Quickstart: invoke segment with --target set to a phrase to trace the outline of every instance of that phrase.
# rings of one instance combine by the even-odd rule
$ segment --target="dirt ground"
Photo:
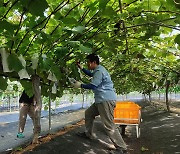
[[[141,124],[141,134],[140,138],[136,139],[136,131],[134,126],[128,126],[126,129],[126,133],[123,137],[128,146],[128,153],[131,154],[180,154],[180,110],[179,106],[180,102],[173,103],[173,106],[176,111],[175,113],[168,113],[165,109],[163,104],[156,101],[152,103],[139,102],[139,105],[142,106],[142,116],[143,120]],[[111,141],[109,139],[105,134],[102,124],[99,117],[95,119],[94,131],[99,139],[94,140],[90,140],[82,138],[77,136],[76,133],[84,130],[84,120],[76,124],[77,125],[68,126],[63,130],[61,130],[54,135],[50,135],[40,139],[42,144],[36,145],[29,145],[17,151],[11,152],[14,154],[18,154],[22,153],[29,154],[33,153],[34,154],[66,154],[109,154],[109,147],[113,146]]]

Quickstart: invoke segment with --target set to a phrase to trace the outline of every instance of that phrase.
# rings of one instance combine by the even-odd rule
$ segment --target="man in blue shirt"
[[[76,81],[73,85],[74,88],[80,88],[89,89],[93,90],[95,98],[95,102],[85,111],[85,124],[86,130],[84,133],[80,133],[79,135],[87,138],[93,139],[94,138],[93,129],[93,123],[96,116],[100,115],[102,121],[106,132],[109,137],[114,144],[116,148],[114,152],[112,153],[126,153],[127,151],[127,146],[123,140],[121,135],[115,125],[113,121],[114,119],[113,113],[114,115],[114,109],[116,105],[115,103],[116,101],[116,95],[115,91],[113,87],[113,83],[109,74],[105,68],[99,64],[99,58],[96,54],[91,54],[87,56],[87,62],[88,70],[82,67],[78,62],[77,64],[78,66],[84,73],[92,78],[91,82],[88,84],[82,84],[78,81]]]

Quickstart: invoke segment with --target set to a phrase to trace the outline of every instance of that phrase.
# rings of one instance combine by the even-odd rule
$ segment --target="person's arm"
[[[91,71],[84,68],[82,68],[82,71],[87,75],[91,77],[93,77],[93,73]]]
[[[103,75],[101,71],[97,70],[98,71],[95,71],[92,79],[90,83],[91,84],[97,87],[102,83],[102,81]]]
[[[96,71],[92,79],[91,83],[87,84],[81,84],[81,88],[95,90],[102,81],[102,73],[100,71]]]
[[[81,70],[87,75],[91,77],[93,76],[93,73],[89,70],[86,69],[82,67],[79,61],[76,62],[76,63],[80,70]]]
[[[81,84],[81,88],[94,90],[98,87],[92,84]]]

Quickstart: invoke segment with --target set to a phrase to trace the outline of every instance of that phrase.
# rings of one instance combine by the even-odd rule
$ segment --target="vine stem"
[[[69,0],[61,7],[60,7],[64,2],[64,1],[59,4],[54,10],[54,11],[51,12],[49,16],[44,19],[39,23],[32,27],[31,30],[28,30],[19,43],[16,49],[16,54],[18,52],[19,48],[26,37],[32,30],[33,29],[34,29],[44,23],[45,21],[50,19],[50,17],[62,8],[69,2]],[[46,21],[46,23],[45,26],[47,23]]]
[[[177,2],[175,1],[177,0],[173,0],[175,4],[179,5],[180,3],[179,1],[179,3]]]
[[[124,30],[126,43],[126,51],[128,51],[128,44],[127,35],[127,31],[126,26],[124,20],[122,20],[122,25]],[[120,13],[122,14],[123,13],[121,0],[119,0]]]
[[[5,19],[7,15],[12,8],[19,0],[16,0],[9,8],[2,18],[0,20],[4,19],[4,17]]]
[[[131,26],[127,26],[126,28],[128,29],[129,28],[138,27],[146,25],[158,25],[164,27],[170,28],[180,31],[180,28],[177,28],[171,25],[166,25],[159,22],[147,22],[149,23],[145,23]]]
[[[21,13],[21,16],[18,28],[16,31],[15,35],[13,36],[17,36],[18,33],[21,28],[21,24],[22,24],[23,17],[26,11],[23,11],[22,15]],[[12,46],[11,44],[10,54],[12,50],[13,49],[14,43],[16,41],[12,40]]]
[[[143,12],[156,13],[172,13],[179,14],[180,16],[180,12],[171,11],[167,10],[169,11],[144,11],[146,10],[142,11]]]
[[[84,2],[84,0],[83,0],[70,9],[64,17],[67,17],[73,9],[80,5],[80,4]],[[50,34],[51,35],[55,32],[60,25],[60,23],[59,23]]]

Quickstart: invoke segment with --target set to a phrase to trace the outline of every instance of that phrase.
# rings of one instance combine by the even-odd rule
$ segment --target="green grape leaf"
[[[50,18],[48,24],[48,26],[56,27],[54,26],[58,24],[58,21],[54,19]]]
[[[176,15],[176,19],[173,21],[177,24],[180,24],[180,15]]]
[[[68,41],[68,42],[70,46],[76,48],[74,47],[79,47],[80,43],[80,41]]]
[[[55,53],[57,57],[57,59],[61,59],[68,53],[69,49],[66,47],[58,47],[56,48],[55,49]]]
[[[32,82],[23,80],[20,80],[20,82],[21,84],[28,96],[32,97],[34,93],[33,92]]]
[[[99,9],[105,9],[106,6],[109,1],[110,0],[99,0]]]
[[[1,17],[5,14],[6,10],[5,7],[0,7],[0,13],[1,11],[0,17]],[[1,3],[0,6],[2,6]]]
[[[130,3],[134,1],[135,0],[125,0],[122,2],[126,3]]]
[[[47,111],[49,107],[47,103],[44,107],[44,110]]]
[[[45,9],[49,8],[48,7],[48,2],[47,4],[46,0],[30,0],[28,7],[29,12],[34,15],[39,16],[44,16],[44,13]]]
[[[29,75],[33,75],[35,73],[33,68],[31,67],[26,67],[26,69]]]
[[[80,80],[80,72],[79,74],[78,69],[76,65],[74,64],[72,64],[71,67],[72,71],[70,75],[72,77],[76,79],[76,80]]]
[[[107,6],[103,12],[102,10],[102,16],[111,18],[116,15],[117,15],[116,11],[114,11],[112,7],[108,6],[108,8]]]
[[[42,71],[46,71],[50,70],[51,67],[53,63],[51,59],[45,58],[40,57],[39,60],[39,66]]]
[[[43,85],[42,84],[41,90],[41,94],[44,96],[49,97],[49,86]]]
[[[0,6],[3,6],[4,0],[0,0]]]
[[[178,34],[174,40],[174,42],[180,45],[180,33],[179,36]]]
[[[14,71],[18,72],[22,69],[24,68],[21,62],[16,54],[10,54],[7,59],[9,68],[11,70],[16,70]]]
[[[82,45],[80,45],[79,48],[83,53],[91,53],[92,51],[92,49],[84,46]]]
[[[18,26],[14,24],[10,23],[5,20],[1,21],[0,22],[0,31],[7,30],[7,33],[10,34],[14,33],[14,31]]]
[[[74,32],[82,34],[85,29],[85,27],[83,26],[79,26],[75,27],[71,30]]]
[[[13,90],[17,92],[18,90],[18,85],[16,84],[14,85],[13,86]]]
[[[154,11],[159,11],[159,9],[161,5],[162,4],[158,1],[152,1],[151,4],[151,9]]]
[[[144,22],[145,21],[144,18],[140,17],[136,18],[132,21],[136,24],[140,24]]]
[[[175,23],[180,24],[180,17],[174,21]]]
[[[54,73],[54,74],[59,81],[62,77],[60,70],[60,68],[56,65],[55,65],[51,66],[51,68],[52,73]]]
[[[63,89],[62,88],[57,91],[57,95],[56,96],[60,98],[62,97],[64,93],[63,94]],[[60,102],[56,102],[58,106],[59,103]]]
[[[4,91],[4,89],[5,91],[8,85],[7,82],[7,78],[5,78],[1,76],[0,77],[0,86],[1,84],[0,89]]]
[[[41,43],[48,41],[49,39],[49,35],[48,35],[45,33],[41,31],[38,33],[41,34],[40,36],[43,42]]]
[[[67,17],[67,18],[62,19],[62,22],[66,25],[73,25],[78,23],[75,18],[72,17],[70,18]]]
[[[96,1],[88,5],[88,7],[91,8],[89,9],[93,11],[97,9],[96,6],[98,3],[98,1]]]

